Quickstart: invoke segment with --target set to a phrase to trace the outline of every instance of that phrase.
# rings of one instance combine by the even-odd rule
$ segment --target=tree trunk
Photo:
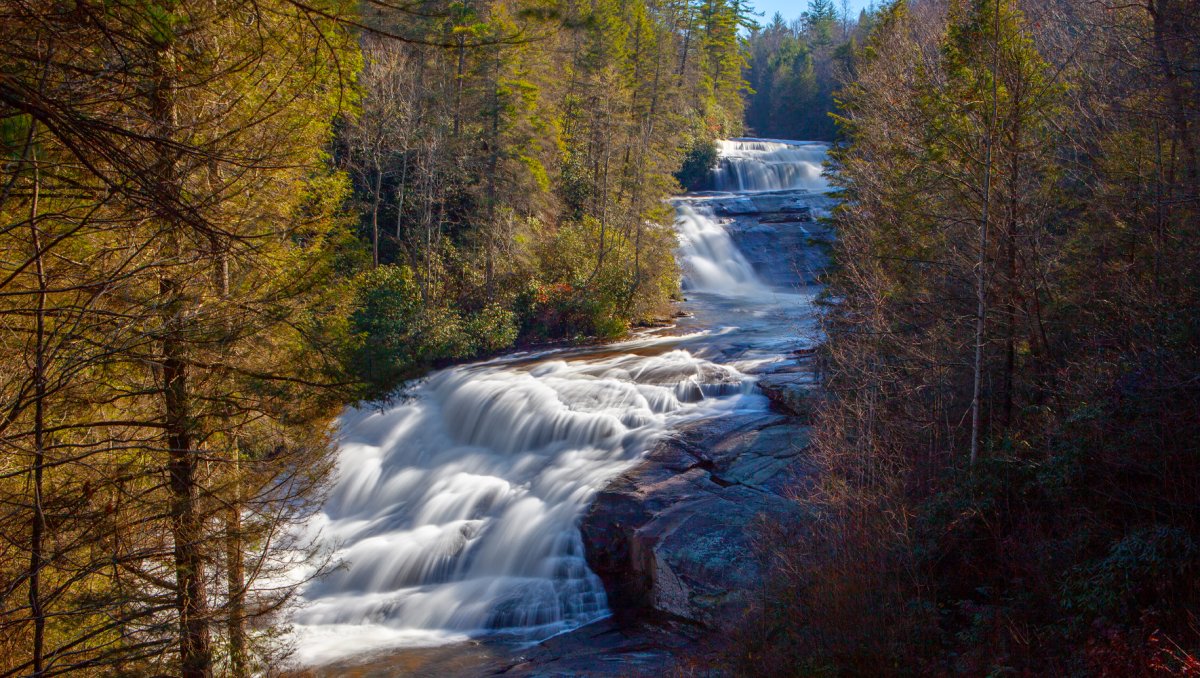
[[[44,536],[46,524],[43,502],[43,485],[45,458],[44,422],[46,389],[45,320],[47,289],[39,228],[37,223],[40,187],[40,180],[36,150],[34,146],[31,151],[33,182],[30,215],[30,228],[38,290],[35,318],[35,356],[33,377],[35,394],[34,409],[34,457],[32,467],[32,510],[28,596],[34,628],[32,659],[33,675],[41,675],[43,671],[44,651],[45,619],[40,590],[40,576],[44,560]]]
[[[169,328],[163,343],[162,367],[166,433],[169,450],[169,486],[172,500],[170,510],[176,580],[176,605],[179,616],[181,672],[182,678],[206,678],[211,675],[211,653],[208,624],[203,555],[201,546],[203,529],[202,518],[197,507],[197,459],[192,440],[186,365],[179,337],[179,286],[173,279],[163,279],[160,290],[170,309],[176,309],[167,320]]]
[[[457,57],[455,91],[453,118],[453,135],[455,139],[459,139],[461,126],[461,104],[465,67],[465,38],[460,35],[457,40]]]
[[[487,231],[484,235],[485,245],[485,293],[489,303],[494,300],[494,260],[497,192],[496,179],[500,149],[499,128],[500,115],[499,86],[499,62],[497,58],[492,85],[493,96],[491,120],[490,151],[488,162],[487,183]]]
[[[693,13],[690,4],[690,0],[685,0],[684,6],[684,10],[686,17],[686,27],[684,33],[684,40],[682,48],[679,68],[678,73],[679,85],[683,86],[685,79],[691,39],[691,35],[693,27]]]
[[[985,136],[985,164],[984,191],[981,222],[979,230],[978,257],[976,263],[976,286],[977,308],[975,322],[975,338],[971,411],[972,424],[969,461],[972,467],[976,465],[981,432],[981,395],[984,339],[986,312],[986,274],[988,235],[990,213],[993,141],[998,113],[998,77],[1000,10],[1000,0],[997,0],[994,26],[992,78],[993,84],[991,113]]]
[[[375,178],[372,209],[372,244],[373,266],[377,268],[380,264],[379,247],[379,212],[381,197],[383,170],[380,163],[376,159],[375,168]]]
[[[193,448],[192,427],[184,343],[183,291],[180,282],[165,275],[159,282],[159,294],[162,300],[164,333],[161,339],[161,364],[164,429],[168,451],[168,466],[170,502],[169,513],[174,548],[175,590],[179,629],[180,674],[184,678],[208,678],[213,673],[209,634],[202,545],[203,521],[197,506],[197,457]],[[159,147],[159,179],[169,195],[178,198],[182,193],[176,166],[175,151],[165,141],[175,135],[178,125],[172,81],[175,61],[170,43],[161,47],[152,89],[150,93],[151,114],[164,141]],[[171,233],[168,258],[178,258],[182,251],[177,234]]]
[[[1178,48],[1169,45],[1167,31],[1169,30],[1167,13],[1172,11],[1168,0],[1149,0],[1147,7],[1153,22],[1153,39],[1158,56],[1161,73],[1167,87],[1171,103],[1170,113],[1174,129],[1174,135],[1183,155],[1184,164],[1190,191],[1194,191],[1200,178],[1200,163],[1192,137],[1188,115],[1189,94],[1185,90],[1175,60]]]
[[[226,580],[228,593],[227,628],[229,647],[230,675],[234,678],[244,678],[248,675],[247,666],[245,623],[245,573],[241,515],[241,498],[240,453],[235,439],[231,448],[232,494],[226,513]]]
[[[406,149],[403,153],[401,176],[397,192],[396,215],[396,227],[395,236],[398,244],[402,241],[403,235],[402,230],[407,177],[408,172],[409,156]]]
[[[1005,328],[1005,351],[1003,381],[1002,421],[1005,432],[1012,426],[1015,396],[1015,344],[1019,312],[1022,297],[1019,285],[1017,258],[1019,220],[1017,215],[1020,207],[1016,189],[1021,175],[1021,151],[1020,98],[1013,102],[1019,108],[1013,115],[1014,120],[1008,136],[1010,155],[1008,174],[1008,204],[1005,225],[1005,249],[1007,288]]]

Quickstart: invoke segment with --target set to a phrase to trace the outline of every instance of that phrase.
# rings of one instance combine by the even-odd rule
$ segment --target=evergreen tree
[[[29,544],[33,558],[0,560],[5,580],[28,589],[28,606],[6,606],[0,664],[7,671],[53,674],[84,669],[208,676],[220,662],[239,676],[266,665],[273,651],[245,629],[278,611],[292,590],[261,582],[305,553],[286,528],[312,508],[328,465],[325,430],[342,394],[336,387],[342,298],[335,261],[347,242],[339,212],[346,184],[323,163],[322,150],[355,54],[350,36],[335,22],[288,5],[252,3],[102,7],[82,3],[73,13],[17,13],[7,40],[4,110],[6,156],[12,158],[0,213],[25,228],[5,231],[5,250],[25,253],[5,263],[4,278],[5,360],[31,360],[35,370],[5,372],[3,442],[16,470],[0,483],[4,506],[22,518],[8,540]],[[32,498],[18,481],[27,467],[34,483]]]
[[[814,452],[825,478],[806,502],[825,519],[821,532],[774,548],[774,556],[789,569],[774,580],[781,593],[767,604],[768,645],[751,640],[741,656],[790,670],[799,658],[832,671],[885,675],[900,665],[974,674],[1000,670],[1034,674],[1171,672],[1194,666],[1200,643],[1190,620],[1200,594],[1194,584],[1200,529],[1192,514],[1197,466],[1196,313],[1194,133],[1200,111],[1183,93],[1197,63],[1195,13],[1187,2],[1089,6],[988,0],[947,4],[917,1],[892,3],[871,18],[872,31],[852,59],[853,79],[839,94],[838,122],[847,142],[832,152],[842,202],[833,215],[838,232],[824,352],[825,398],[814,426]]]
[[[832,42],[835,27],[838,22],[837,12],[834,6],[833,0],[810,0],[808,8],[803,17],[808,31],[813,37],[815,43],[819,45],[826,45]]]
[[[829,114],[836,108],[833,93],[852,71],[856,40],[865,33],[869,21],[861,19],[852,29],[847,25],[837,32],[838,40],[834,39],[833,27],[838,21],[831,0],[816,3],[791,27],[777,14],[769,26],[752,32],[749,39],[749,58],[747,78],[752,91],[748,97],[746,116],[748,126],[759,136],[795,139],[834,140],[837,127]]]

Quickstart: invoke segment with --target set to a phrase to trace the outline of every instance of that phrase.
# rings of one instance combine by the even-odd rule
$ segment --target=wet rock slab
[[[787,519],[795,510],[795,504],[784,496],[812,472],[804,453],[809,430],[795,418],[771,413],[725,416],[700,422],[661,442],[637,465],[623,474],[600,493],[581,525],[588,562],[606,584],[612,607],[620,613],[676,616],[715,630],[735,628],[744,620],[761,586],[762,570],[755,542],[759,522],[764,519]]]
[[[824,223],[803,220],[787,214],[775,214],[763,217],[734,219],[727,227],[731,238],[762,280],[784,289],[814,284],[828,264],[828,256],[824,249],[813,245],[828,241],[830,231]]]
[[[810,352],[800,351],[789,361],[759,378],[759,387],[771,403],[770,411],[731,414],[691,424],[662,442],[599,493],[580,525],[588,562],[604,582],[612,608],[624,616],[675,616],[717,632],[735,628],[744,621],[761,591],[763,570],[756,541],[762,520],[787,521],[797,519],[798,506],[787,497],[810,479],[813,471],[806,455],[815,385]],[[833,205],[829,197],[813,193],[779,192],[713,199],[714,213],[728,217],[725,229],[764,281],[782,290],[811,285],[828,265],[826,252],[812,243],[831,237],[827,223],[811,221],[816,211]]]
[[[780,191],[722,196],[717,194],[708,200],[717,216],[740,216],[778,213],[809,214],[814,207],[826,208],[833,205],[833,199],[821,193],[798,190],[784,190]]]
[[[744,194],[706,194],[693,196],[694,204],[706,207],[723,220],[722,224],[738,248],[764,282],[782,289],[801,287],[817,283],[821,272],[828,266],[828,253],[824,245],[833,241],[832,231],[828,223],[820,218],[835,206],[837,200],[824,193],[800,190],[782,190],[771,192]]]
[[[813,399],[816,393],[816,382],[812,374],[806,371],[800,372],[782,372],[766,375],[760,378],[758,388],[767,396],[775,410],[794,417],[802,423],[810,423],[814,405]]]
[[[692,664],[704,654],[703,646],[706,633],[704,629],[678,620],[664,619],[648,620],[609,618],[543,642],[504,672],[505,676],[537,677],[604,676],[657,677],[667,675],[720,675],[713,671],[686,674],[680,669]]]

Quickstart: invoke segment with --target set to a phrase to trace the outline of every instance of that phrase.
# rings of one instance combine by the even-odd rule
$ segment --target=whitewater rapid
[[[299,624],[331,631],[327,648],[313,637],[302,653],[322,658],[351,651],[357,626],[369,626],[374,639],[395,628],[396,643],[432,642],[500,631],[531,638],[546,636],[596,620],[608,611],[603,586],[586,565],[577,520],[595,492],[665,433],[687,419],[714,415],[748,391],[753,381],[734,368],[699,359],[684,350],[669,349],[657,355],[624,354],[601,359],[550,360],[458,368],[442,371],[414,389],[409,402],[385,410],[355,409],[341,418],[338,482],[321,518],[325,538],[343,546],[337,556],[350,565],[308,586],[303,596],[311,603],[296,617]],[[653,350],[655,341],[647,339],[637,348]]]
[[[766,292],[764,285],[746,258],[736,246],[727,232],[718,222],[710,208],[680,202],[676,207],[676,226],[679,236],[680,243],[676,256],[684,275],[683,285],[686,290],[732,295],[760,295]]]
[[[595,493],[666,435],[688,421],[767,406],[754,387],[753,370],[765,361],[777,360],[776,346],[794,345],[795,314],[809,308],[810,297],[764,284],[707,204],[682,201],[677,204],[678,255],[695,318],[689,330],[659,331],[611,346],[550,352],[446,369],[409,388],[405,400],[386,407],[375,405],[348,410],[340,419],[336,481],[326,506],[309,528],[343,566],[302,589],[303,607],[294,617],[299,661],[312,665],[383,648],[437,644],[484,635],[536,641],[607,616],[605,589],[586,564],[578,524]],[[723,150],[740,164],[758,152],[764,169],[740,171],[761,187],[777,181],[776,190],[793,188],[794,175],[766,167],[783,162],[774,141],[758,149],[741,140]]]
[[[755,192],[789,190],[802,190],[818,192],[828,190],[828,184],[823,175],[823,165],[828,149],[828,144],[817,142],[797,142],[757,139],[734,139],[718,141],[720,160],[714,176],[715,188],[720,191],[737,192]]]

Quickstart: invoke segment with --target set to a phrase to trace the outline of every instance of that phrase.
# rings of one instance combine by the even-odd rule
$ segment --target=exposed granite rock
[[[811,218],[812,211],[811,198],[791,198],[782,203],[778,211],[782,213],[793,213],[806,215]]]
[[[756,214],[762,211],[758,204],[752,199],[747,197],[736,197],[715,201],[713,206],[715,213],[721,216],[728,216],[749,215]]]
[[[763,376],[759,379],[758,386],[778,411],[791,415],[804,423],[810,423],[813,407],[813,401],[816,385],[812,373],[802,372],[782,372]]]
[[[727,227],[731,237],[739,249],[763,280],[783,288],[804,286],[816,283],[820,274],[828,265],[828,254],[823,248],[813,246],[814,239],[822,240],[828,237],[829,231],[825,223],[808,221],[801,216],[776,213],[766,217],[738,219]]]
[[[676,619],[621,619],[610,617],[531,646],[497,638],[470,640],[442,646],[385,651],[321,667],[282,673],[287,678],[391,678],[397,676],[410,676],[426,678],[474,678],[497,675],[526,678],[605,676],[653,677],[677,674],[680,655],[703,657],[714,645],[703,627]],[[720,676],[722,672],[711,670],[699,675]]]
[[[548,678],[553,677],[606,676],[654,677],[680,674],[678,656],[685,653],[691,655],[697,654],[699,642],[705,634],[703,629],[695,625],[671,619],[647,620],[626,620],[609,618],[543,642],[531,650],[510,668],[503,672],[505,676]],[[709,675],[720,675],[710,670]]]
[[[813,472],[806,457],[815,381],[806,355],[797,354],[795,361],[759,377],[759,387],[771,402],[774,411],[732,414],[695,423],[658,444],[637,464],[600,491],[581,525],[588,563],[604,582],[616,614],[644,618],[677,617],[717,630],[732,629],[742,622],[760,593],[762,572],[755,540],[761,518],[795,520],[798,506],[785,496]],[[812,220],[818,211],[833,203],[826,196],[768,193],[713,199],[714,213],[731,218],[724,227],[764,281],[781,289],[811,285],[829,263],[824,249],[812,247],[812,240],[830,237],[828,223]],[[736,359],[737,346],[725,350],[724,359]]]
[[[720,629],[736,628],[751,607],[762,578],[754,541],[757,522],[763,515],[780,517],[794,510],[794,505],[783,496],[785,488],[810,472],[803,453],[809,431],[789,417],[772,414],[729,416],[700,422],[656,446],[642,462],[622,475],[599,494],[581,527],[589,563],[604,581],[614,610],[663,613]]]
[[[807,212],[793,214],[785,213],[766,215],[759,217],[759,223],[766,224],[799,223],[812,221],[811,213]]]

